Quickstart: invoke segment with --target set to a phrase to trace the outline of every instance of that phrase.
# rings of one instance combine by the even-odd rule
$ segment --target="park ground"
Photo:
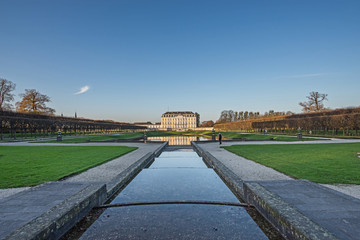
[[[104,163],[134,150],[134,148],[103,146],[55,146],[38,146],[42,143],[60,143],[53,139],[46,139],[42,141],[36,140],[37,144],[30,144],[35,146],[12,146],[0,144],[0,169],[2,173],[0,179],[0,188],[7,188],[32,186],[49,181],[55,181],[81,172]],[[306,179],[320,183],[360,184],[360,179],[357,173],[360,172],[360,161],[357,154],[360,150],[360,143],[324,144],[303,144],[304,142],[319,141],[319,138],[301,138],[301,144],[287,145],[273,145],[229,146],[224,149],[274,169],[295,178]],[[145,132],[129,132],[120,134],[88,136],[70,136],[63,139],[62,143],[75,143],[105,142],[123,140],[133,140],[143,138]],[[299,141],[296,136],[285,136],[279,135],[230,132],[221,132],[225,139],[242,139],[265,140],[267,144],[273,142],[294,142]],[[219,132],[205,131],[188,131],[184,132],[146,132],[147,137],[170,136],[197,136],[210,139],[214,133],[216,137]]]

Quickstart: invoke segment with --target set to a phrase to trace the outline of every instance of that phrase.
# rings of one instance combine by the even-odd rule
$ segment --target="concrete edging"
[[[244,182],[233,172],[207,151],[203,150],[196,142],[191,142],[194,149],[204,160],[207,164],[213,168],[226,183],[237,194],[249,204],[254,205],[258,212],[266,219],[287,239],[299,239],[303,240],[308,239],[315,239],[317,240],[328,239],[332,240],[337,238],[322,227],[315,223],[284,201],[277,195],[269,191],[256,182]]]
[[[139,172],[146,166],[153,161],[155,157],[159,156],[168,143],[169,142],[165,142],[152,153],[150,152],[138,160],[123,172],[117,176],[114,180],[107,184],[92,184],[88,186],[68,199],[55,206],[51,209],[18,229],[3,239],[9,240],[29,239],[59,239],[79,221],[91,211],[95,207],[103,204],[135,175]]]
[[[227,185],[229,185],[232,190],[242,198],[244,198],[243,186],[243,182],[239,177],[223,164],[208,152],[203,150],[197,143],[193,142],[192,143],[192,147],[193,146],[195,151],[201,156],[208,165],[216,171],[221,178],[225,181]]]
[[[92,184],[71,197],[65,201],[64,201],[23,226],[3,239],[9,240],[30,239],[58,239],[65,233],[83,217],[90,212],[91,209],[97,205],[102,204],[107,198],[105,184]]]
[[[124,171],[113,179],[110,183],[107,184],[107,199],[109,199],[117,192],[132,178],[138,173],[145,167],[151,163],[154,159],[155,157],[159,156],[165,147],[167,146],[168,142],[165,142],[158,148],[152,153],[150,152],[140,159],[131,165]]]
[[[287,239],[331,239],[333,240],[337,238],[325,229],[312,221],[283,200],[278,196],[276,194],[272,193],[258,183],[254,182],[244,182],[244,193],[246,202],[255,206],[258,211],[264,217]]]

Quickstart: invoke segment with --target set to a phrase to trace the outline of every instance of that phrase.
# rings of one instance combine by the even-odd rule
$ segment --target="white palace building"
[[[163,129],[184,130],[189,129],[193,129],[197,128],[198,124],[198,119],[195,113],[189,111],[185,111],[183,112],[167,112],[163,114],[162,113],[161,122],[161,128]]]
[[[194,129],[201,130],[198,128],[199,122],[199,114],[188,111],[181,111],[177,112],[167,112],[161,115],[161,122],[158,122],[154,124],[150,122],[135,122],[134,124],[138,126],[140,126],[147,127],[149,131],[150,130],[184,130]]]

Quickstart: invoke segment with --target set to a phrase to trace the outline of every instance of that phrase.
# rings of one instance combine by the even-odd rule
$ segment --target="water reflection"
[[[172,157],[170,158],[157,158],[155,162],[149,167],[150,169],[155,168],[207,168],[207,167],[200,157],[196,157],[190,158],[178,157],[180,158]]]
[[[191,141],[204,141],[209,140],[203,137],[189,136],[166,136],[162,137],[148,137],[148,140],[155,141],[168,141],[169,143],[169,145],[191,145]]]
[[[151,168],[142,170],[136,178],[114,199],[112,203],[136,202],[147,201],[172,201],[181,200],[216,201],[239,202],[238,200],[222,181],[218,175],[210,168],[176,168]]]
[[[239,207],[193,204],[186,205],[181,204],[173,205],[157,205],[135,206],[106,209],[102,215],[87,230],[80,239],[242,239],[257,240],[268,239],[243,208]],[[239,202],[237,198],[211,168],[207,168],[201,158],[194,152],[171,151],[162,153],[149,168],[142,170],[111,203],[162,201],[212,201]],[[184,140],[190,143],[191,137],[170,137]]]
[[[265,235],[247,214],[245,210],[241,208],[222,206],[192,205],[152,205],[144,206],[113,208],[107,209],[104,213],[86,232],[81,239],[95,239],[99,240],[118,239],[187,239],[222,239],[230,240],[234,239],[259,240],[264,240],[268,238]]]

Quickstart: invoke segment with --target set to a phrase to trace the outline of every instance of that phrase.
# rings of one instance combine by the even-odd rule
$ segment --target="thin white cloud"
[[[311,74],[306,74],[290,75],[286,75],[274,77],[266,78],[262,79],[258,79],[258,81],[261,80],[259,81],[280,80],[287,79],[285,80],[294,79],[300,79],[305,78],[318,77],[322,76],[329,75],[329,73],[309,73]]]
[[[77,95],[82,94],[86,92],[91,88],[88,86],[83,86],[85,87],[81,87],[80,90],[81,91],[76,92],[75,95]]]
[[[303,74],[299,75],[285,76],[282,78],[301,78],[314,77],[326,75],[325,73],[314,73],[312,74]]]

